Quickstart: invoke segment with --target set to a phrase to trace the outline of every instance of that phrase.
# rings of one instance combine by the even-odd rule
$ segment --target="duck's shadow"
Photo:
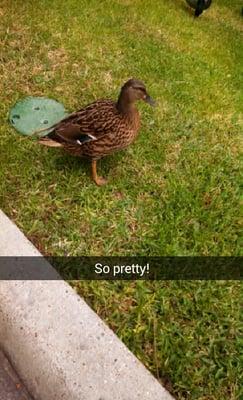
[[[53,161],[54,166],[56,171],[60,172],[65,170],[71,173],[74,172],[75,174],[79,172],[86,175],[89,179],[91,175],[91,162],[89,159],[82,157],[76,157],[64,152],[60,152],[57,156],[53,155],[54,160]],[[111,154],[111,155],[103,158],[97,162],[97,170],[98,174],[105,177],[110,174],[112,169],[116,168],[119,164],[124,156],[124,152],[120,152],[115,154]]]

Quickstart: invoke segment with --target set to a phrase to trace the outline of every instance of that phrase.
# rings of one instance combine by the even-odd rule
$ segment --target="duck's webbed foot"
[[[108,180],[102,177],[97,177],[97,180],[96,178],[95,183],[99,186],[101,186],[107,184]]]
[[[97,185],[100,186],[105,185],[107,182],[108,181],[104,178],[97,175],[97,160],[92,160],[92,178]]]

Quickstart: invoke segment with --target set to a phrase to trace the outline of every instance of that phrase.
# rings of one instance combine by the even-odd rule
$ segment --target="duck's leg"
[[[92,177],[95,183],[99,186],[101,186],[107,183],[107,180],[102,177],[99,177],[97,174],[97,160],[92,160]]]

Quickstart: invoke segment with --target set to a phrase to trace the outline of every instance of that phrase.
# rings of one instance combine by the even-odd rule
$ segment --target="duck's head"
[[[135,79],[130,79],[122,86],[118,101],[118,107],[119,109],[119,104],[123,109],[127,104],[127,106],[131,105],[137,101],[142,100],[151,105],[151,106],[155,106],[156,104],[154,100],[149,95],[143,82],[139,80]]]

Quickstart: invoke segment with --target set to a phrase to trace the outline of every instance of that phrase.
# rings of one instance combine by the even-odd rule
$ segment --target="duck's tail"
[[[51,139],[47,137],[44,137],[40,139],[39,138],[38,143],[49,147],[63,147],[63,145],[62,144]]]
[[[39,134],[42,134],[44,132],[48,132],[44,136],[45,137],[49,134],[53,132],[58,125],[60,123],[57,123],[53,125],[48,127],[44,128],[34,131],[31,135],[32,136],[42,137],[42,135]]]

